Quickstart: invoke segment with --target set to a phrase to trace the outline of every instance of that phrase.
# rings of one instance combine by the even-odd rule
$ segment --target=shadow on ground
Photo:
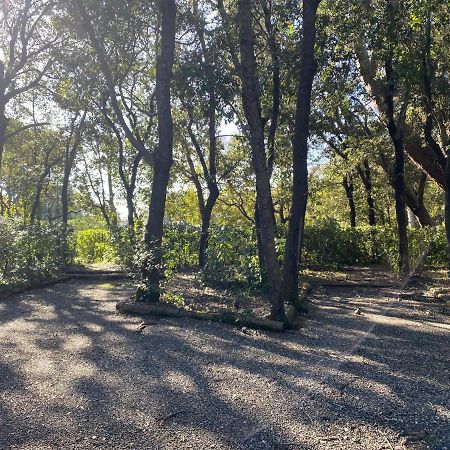
[[[10,299],[0,305],[0,449],[81,449],[86,448],[129,449],[311,449],[450,448],[450,326],[446,316],[433,312],[430,318],[425,308],[412,302],[392,302],[392,295],[376,289],[321,289],[314,294],[306,327],[299,332],[281,334],[261,333],[249,336],[235,328],[187,319],[161,320],[137,334],[138,319],[115,314],[115,303],[129,294],[128,287],[103,288],[83,281],[73,281]],[[362,308],[363,315],[353,314],[357,306]]]

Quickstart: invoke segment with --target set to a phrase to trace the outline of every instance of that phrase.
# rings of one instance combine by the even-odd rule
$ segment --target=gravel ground
[[[442,304],[409,299],[399,301],[394,290],[362,287],[323,287],[314,291],[305,327],[298,332],[244,334],[240,329],[188,319],[163,319],[149,325],[140,333],[136,332],[140,319],[116,315],[114,303],[129,296],[130,287],[115,287],[87,281],[73,281],[0,301],[0,449],[7,449],[286,449],[450,449],[450,323],[448,311]]]

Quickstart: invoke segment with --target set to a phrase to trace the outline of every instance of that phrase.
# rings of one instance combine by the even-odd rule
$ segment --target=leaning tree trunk
[[[275,243],[274,211],[269,176],[267,169],[264,136],[258,90],[256,60],[254,51],[255,41],[252,20],[252,0],[238,0],[238,12],[240,47],[241,60],[240,71],[240,76],[242,84],[242,98],[244,110],[249,130],[252,153],[252,162],[256,179],[256,190],[263,250],[268,279],[270,287],[271,317],[281,319],[285,317],[284,305],[281,295],[281,286],[282,282],[280,266],[278,261]]]
[[[314,55],[314,49],[316,34],[316,20],[317,10],[320,0],[303,0],[303,38],[301,54],[300,78],[297,95],[295,130],[293,142],[293,180],[291,213],[285,250],[283,272],[283,299],[297,305],[298,301],[298,272],[303,235],[308,193],[308,175],[307,160],[312,86],[317,67]]]
[[[137,295],[138,299],[155,302],[160,300],[160,281],[162,277],[162,249],[163,227],[167,190],[171,167],[173,163],[173,123],[171,107],[171,83],[173,76],[172,70],[174,61],[175,39],[176,5],[175,0],[160,0],[159,6],[161,14],[161,33],[160,54],[157,61],[156,91],[158,122],[158,145],[155,151],[152,190],[149,208],[149,217],[146,225],[145,240],[147,255],[142,266],[142,275],[145,289],[139,291]]]
[[[394,145],[395,152],[394,175],[393,173],[394,183],[396,214],[398,230],[398,240],[399,244],[398,263],[399,268],[402,273],[407,273],[409,269],[408,240],[407,231],[407,223],[408,223],[406,210],[405,197],[404,166],[404,152],[403,135],[402,131],[397,125],[394,116],[394,94],[395,88],[393,76],[392,60],[390,56],[386,62],[387,89],[386,90],[386,103],[388,122],[387,127]]]

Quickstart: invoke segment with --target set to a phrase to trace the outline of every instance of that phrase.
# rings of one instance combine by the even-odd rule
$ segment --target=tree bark
[[[444,173],[445,208],[444,215],[446,236],[447,240],[448,262],[448,268],[450,268],[450,158],[450,149],[446,152],[442,150],[438,143],[435,140],[433,136],[434,116],[432,94],[432,80],[434,75],[433,66],[431,58],[431,16],[429,15],[427,19],[426,28],[426,35],[425,44],[423,52],[423,98],[425,109],[427,115],[424,129],[425,139]],[[448,142],[444,142],[444,148],[447,143]]]
[[[296,304],[298,299],[298,273],[300,260],[308,193],[308,171],[307,164],[309,128],[311,105],[312,86],[317,67],[314,55],[314,49],[316,34],[316,20],[317,10],[320,0],[303,0],[303,39],[301,51],[300,79],[298,87],[295,126],[295,132],[293,140],[293,181],[291,214],[289,224],[284,257],[283,276],[283,299]]]
[[[0,215],[3,216],[5,207],[5,203],[3,197],[3,160],[5,141],[6,137],[7,119],[5,115],[5,106],[1,100],[2,94],[0,91]],[[0,71],[0,85],[2,82],[2,77]],[[0,60],[0,70],[2,69],[3,65]]]
[[[240,49],[241,62],[239,71],[242,84],[242,98],[244,110],[250,134],[250,141],[252,152],[252,162],[256,179],[256,190],[264,258],[267,270],[270,290],[271,317],[284,320],[285,316],[284,305],[281,295],[282,278],[275,245],[274,210],[266,158],[263,127],[261,117],[261,110],[258,89],[256,60],[254,51],[255,41],[252,19],[252,0],[238,0],[238,14]]]
[[[445,198],[445,227],[446,235],[448,246],[448,267],[450,267],[450,151],[448,151],[446,155],[445,178],[446,183]],[[450,276],[450,271],[449,274]]]
[[[259,215],[258,205],[259,204],[255,203],[254,220],[254,225],[255,235],[257,247],[257,251],[259,270],[261,284],[266,285],[268,281],[267,276],[267,271],[265,262],[264,257],[264,251],[262,238],[261,231],[261,227]]]
[[[406,204],[414,213],[417,217],[422,227],[427,226],[433,226],[434,223],[424,203],[423,192],[422,195],[413,188],[413,186],[405,181],[404,187]],[[389,181],[393,188],[395,188],[393,174],[391,168],[391,164],[384,153],[380,151],[380,165],[388,177]],[[388,213],[388,223],[390,223],[390,217]]]
[[[69,213],[69,196],[68,196],[70,176],[72,171],[78,149],[80,145],[86,116],[87,112],[85,110],[78,125],[75,124],[76,117],[74,117],[71,122],[71,128],[67,143],[66,142],[65,152],[64,169],[61,192],[62,222],[63,228],[67,228]],[[72,142],[72,137],[75,136],[74,142]],[[75,126],[78,129],[75,131]]]
[[[423,145],[420,135],[414,131],[413,127],[406,123],[403,126],[403,138],[404,150],[413,163],[426,173],[443,189],[445,189],[445,175],[443,167],[440,165],[431,148],[427,145]],[[384,102],[386,87],[377,77],[378,68],[376,62],[371,59],[369,53],[367,46],[362,36],[360,36],[355,45],[355,51],[358,61],[361,74],[368,92],[373,98],[380,114],[385,118],[387,115],[386,106]]]
[[[218,199],[220,194],[217,179],[217,158],[218,154],[217,139],[217,124],[216,113],[217,109],[216,86],[216,82],[214,70],[214,57],[211,53],[211,49],[207,45],[205,39],[205,26],[202,20],[199,18],[198,1],[194,0],[193,9],[194,13],[197,18],[195,25],[196,30],[199,40],[208,73],[207,85],[208,95],[208,106],[207,110],[208,128],[209,147],[208,166],[207,165],[199,144],[190,125],[189,132],[198,156],[200,158],[204,176],[209,194],[206,203],[203,197],[203,191],[196,186],[202,223],[201,234],[199,244],[199,264],[200,268],[206,267],[207,259],[207,255],[209,240],[209,234],[212,212]],[[189,111],[191,124],[194,119]],[[202,204],[200,204],[200,196],[202,199]],[[193,175],[196,175],[194,168]],[[197,177],[197,183],[199,183],[198,176]]]
[[[153,178],[148,220],[146,225],[145,240],[147,255],[142,266],[142,276],[145,287],[141,300],[155,302],[160,300],[160,281],[162,277],[162,249],[163,227],[166,199],[171,167],[173,163],[173,123],[171,107],[171,84],[173,76],[173,69],[175,45],[176,5],[175,0],[160,0],[159,5],[161,16],[161,49],[157,61],[156,86],[156,94],[158,121],[158,145],[155,152]]]
[[[207,253],[209,241],[209,231],[211,220],[212,212],[220,193],[217,182],[217,166],[216,162],[217,154],[217,142],[216,131],[217,127],[216,120],[216,108],[217,104],[214,85],[213,87],[212,83],[210,80],[209,105],[208,112],[209,118],[208,130],[209,140],[209,171],[205,175],[209,194],[205,206],[202,217],[202,227],[201,236],[199,244],[199,263],[200,267],[205,267],[207,260]],[[205,47],[203,52],[206,52]]]
[[[268,36],[268,45],[271,57],[272,69],[272,106],[271,111],[270,124],[267,141],[268,152],[267,159],[267,164],[269,173],[269,177],[272,175],[275,158],[275,142],[281,107],[281,98],[282,94],[281,87],[280,64],[279,49],[276,39],[275,28],[271,20],[271,12],[266,2],[264,1],[262,6],[263,10],[265,26]]]
[[[6,133],[7,125],[8,121],[5,114],[5,106],[1,100],[1,92],[0,94],[0,182],[1,184],[2,175],[3,159],[5,142],[6,138]],[[0,81],[1,83],[1,79],[0,77]]]
[[[366,200],[368,209],[368,222],[370,226],[376,226],[376,218],[375,205],[372,193],[372,179],[371,172],[368,160],[365,159],[362,167],[358,166],[357,170],[360,177],[364,186],[366,196]]]
[[[356,227],[356,209],[354,199],[354,187],[352,177],[346,174],[343,178],[343,185],[346,195],[349,207],[349,213],[350,223],[351,227]]]
[[[389,56],[385,65],[387,81],[387,86],[385,100],[388,120],[387,127],[393,143],[395,151],[395,160],[393,173],[394,183],[396,212],[398,232],[398,240],[399,244],[398,261],[399,270],[403,273],[407,273],[409,269],[408,241],[407,230],[407,217],[405,199],[404,166],[404,155],[403,134],[401,129],[397,124],[394,115],[394,95],[395,89],[394,76],[392,64],[392,57]]]
[[[55,162],[50,162],[50,156],[55,146],[51,146],[46,150],[44,162],[44,169],[38,180],[36,184],[34,197],[30,214],[30,224],[33,225],[38,217],[38,212],[41,201],[41,197],[42,191],[44,187],[45,180],[50,174],[51,168],[54,166]]]

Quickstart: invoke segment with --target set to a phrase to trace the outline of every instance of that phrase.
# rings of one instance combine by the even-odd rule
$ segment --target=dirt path
[[[298,332],[279,334],[263,333],[248,335],[235,328],[191,320],[161,320],[137,334],[139,319],[119,316],[115,312],[115,303],[129,294],[129,288],[98,284],[91,281],[74,281],[0,301],[0,449],[7,449],[267,449],[450,449],[450,322],[448,313],[441,304],[423,304],[413,300],[398,301],[391,288],[328,287],[315,291],[305,328]]]

